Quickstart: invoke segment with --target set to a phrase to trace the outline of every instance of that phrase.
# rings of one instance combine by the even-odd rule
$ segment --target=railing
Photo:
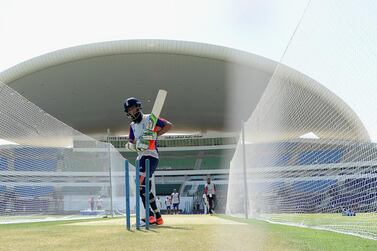
[[[239,140],[235,137],[222,137],[220,138],[195,138],[173,139],[159,139],[158,141],[158,145],[160,148],[167,147],[181,147],[202,146],[214,146],[229,145],[233,145],[237,144],[237,140]],[[125,144],[129,141],[126,137],[110,137],[110,143],[116,148],[124,148]]]

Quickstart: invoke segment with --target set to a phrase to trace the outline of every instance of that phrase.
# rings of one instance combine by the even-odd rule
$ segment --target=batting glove
[[[140,139],[141,140],[137,140],[136,145],[137,152],[138,151],[143,151],[148,149],[149,147],[149,142],[148,140]]]
[[[125,148],[129,151],[136,152],[137,151],[136,146],[136,145],[130,142],[128,142],[125,146]]]

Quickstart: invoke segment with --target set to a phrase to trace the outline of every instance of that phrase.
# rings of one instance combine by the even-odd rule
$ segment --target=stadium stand
[[[178,192],[182,184],[158,184],[160,185],[156,186],[156,194],[161,196],[162,195],[170,195],[173,191],[175,188]]]
[[[7,158],[3,157],[0,157],[0,171],[6,171],[7,169],[8,162]]]
[[[14,191],[18,197],[36,197],[47,196],[51,194],[54,190],[54,187],[52,186],[16,186],[14,187]]]
[[[342,151],[339,149],[333,149],[329,150],[317,151],[305,152],[301,152],[298,159],[297,164],[300,165],[322,164],[337,163],[341,162],[342,155]]]
[[[14,160],[14,165],[15,171],[42,171],[40,170],[47,171],[55,171],[57,166],[57,160],[55,159],[42,159],[22,158],[18,158]]]

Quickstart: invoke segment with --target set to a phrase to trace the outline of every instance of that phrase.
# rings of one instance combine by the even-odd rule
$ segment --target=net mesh
[[[376,16],[377,4],[373,1],[365,1],[361,4],[353,1],[311,1],[308,6],[280,62],[277,66],[257,106],[250,117],[244,124],[244,141],[241,136],[231,164],[228,191],[227,214],[252,217],[278,223],[290,224],[330,230],[376,239],[377,229],[375,225],[377,205],[377,180],[376,173],[377,149],[375,143],[377,139],[377,101],[374,96],[377,92],[376,78],[377,48]]]
[[[39,220],[95,216],[100,216],[106,214],[124,214],[125,203],[124,196],[124,158],[111,144],[100,142],[77,131],[51,116],[6,85],[0,84],[0,112],[1,116],[0,131],[0,223],[31,221],[41,221]],[[130,165],[131,197],[135,197],[134,174],[134,166]]]

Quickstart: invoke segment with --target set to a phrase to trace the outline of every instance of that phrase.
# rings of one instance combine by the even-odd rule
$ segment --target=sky
[[[203,0],[179,1],[175,0],[157,1],[143,1],[111,0],[104,1],[74,0],[57,1],[39,0],[28,1],[24,0],[0,0],[0,30],[1,34],[0,51],[0,72],[29,59],[57,50],[85,44],[108,41],[134,39],[167,39],[199,42],[228,47],[245,51],[284,63],[318,81],[346,102],[356,113],[364,124],[373,140],[377,142],[377,102],[374,96],[377,92],[377,24],[377,5],[375,0],[356,1],[352,0],[311,0],[300,25],[299,21],[308,5],[308,0],[241,0],[237,1]]]
[[[377,142],[377,42],[377,2],[373,0],[354,1],[350,0],[317,0],[311,2],[280,63],[288,65],[316,80],[338,96],[355,112],[368,132],[371,140]]]
[[[0,0],[0,29],[1,33],[0,60],[0,72],[24,61],[49,52],[74,46],[92,43],[117,40],[138,39],[168,39],[200,42],[229,47],[254,53],[275,60],[280,58],[303,11],[307,1],[297,0],[263,0],[217,1],[212,0],[170,1],[141,1],[109,0],[105,1],[71,0],[59,1],[35,0],[31,1],[21,0]]]

